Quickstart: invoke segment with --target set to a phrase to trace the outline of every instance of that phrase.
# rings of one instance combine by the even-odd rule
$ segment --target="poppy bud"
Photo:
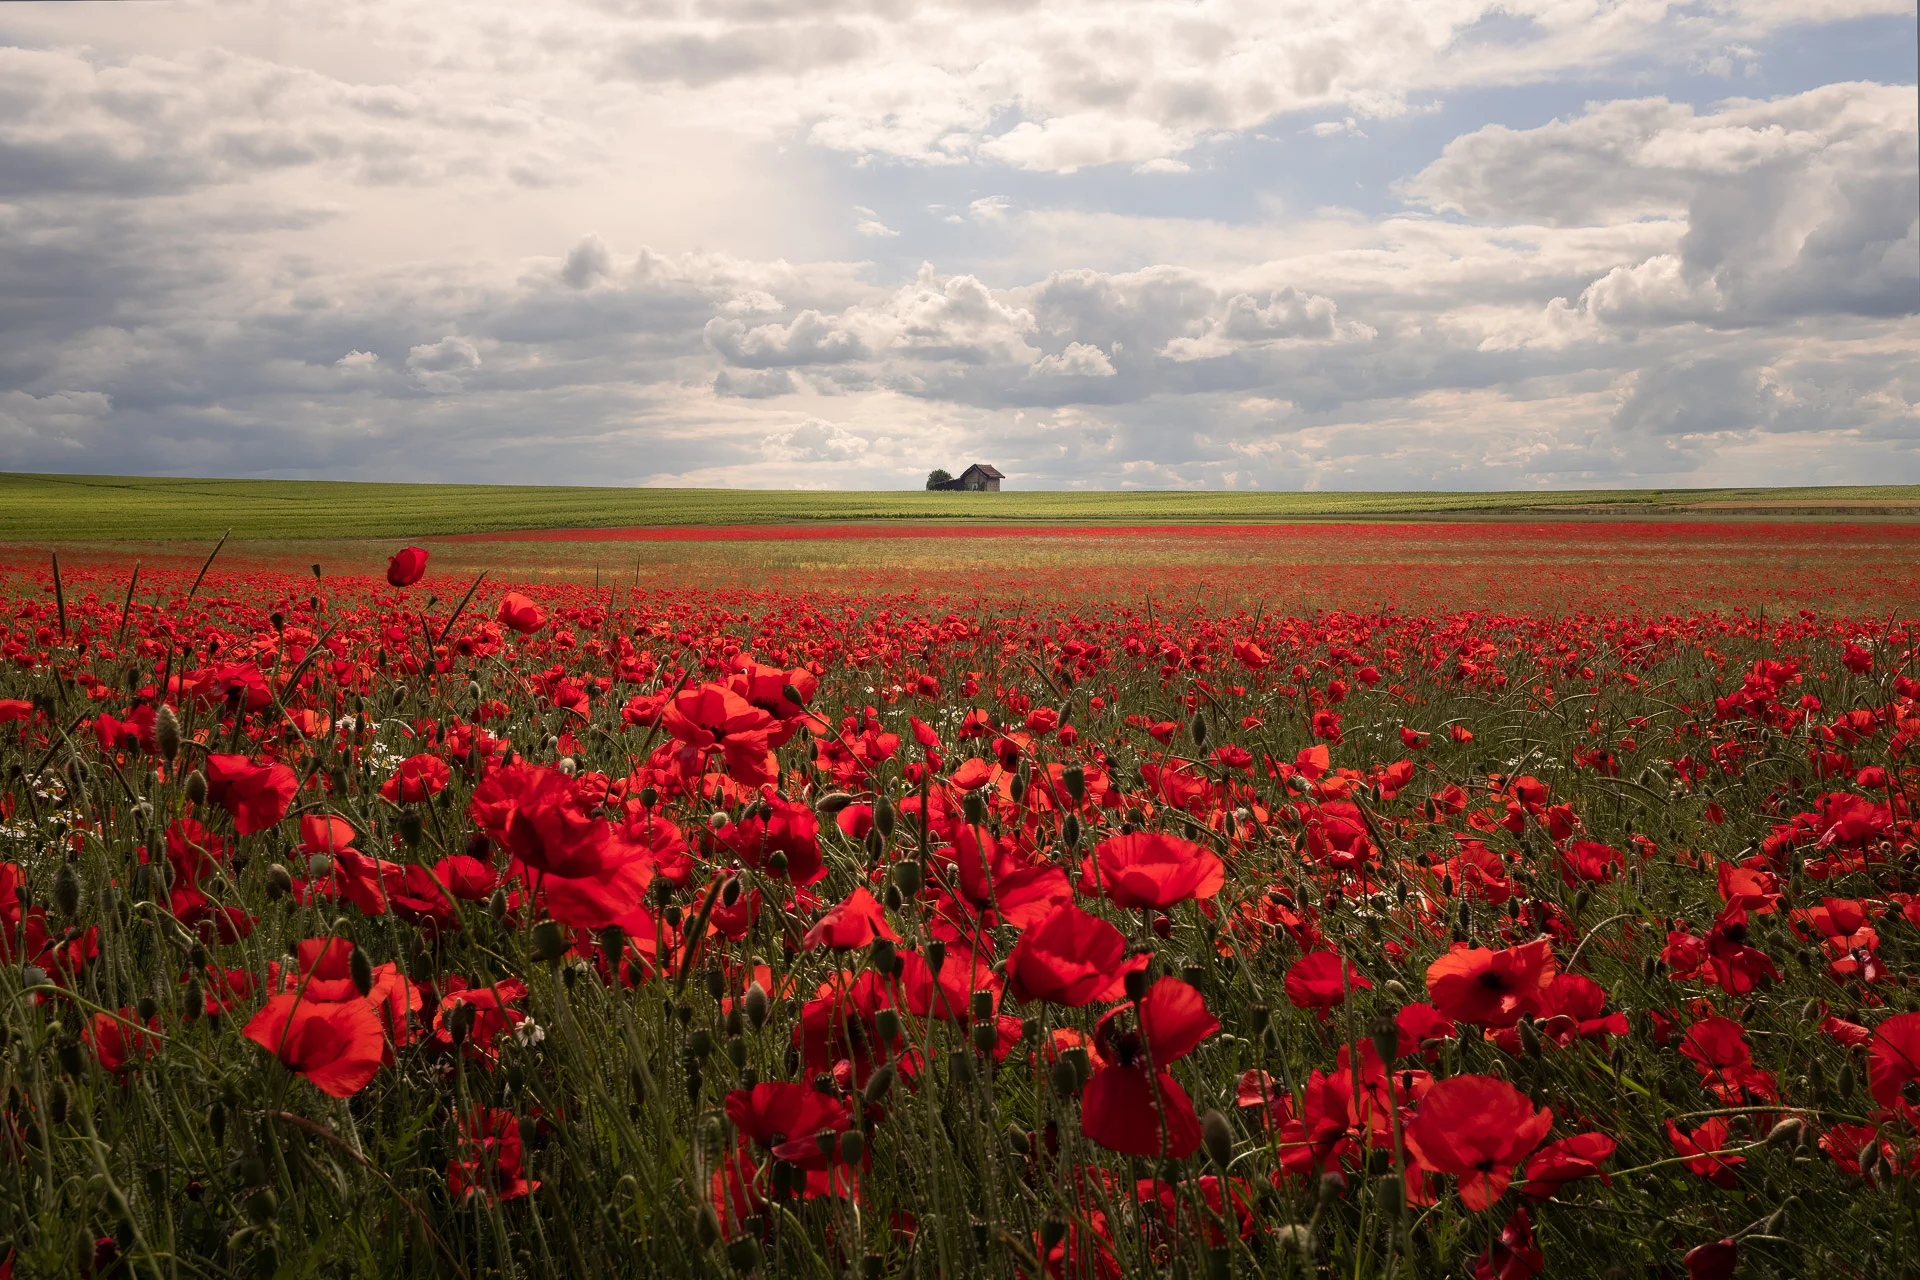
[[[895,864],[892,870],[893,883],[904,897],[912,897],[918,894],[924,883],[924,870],[917,861],[904,861]]]
[[[969,1051],[962,1049],[952,1051],[949,1057],[949,1079],[956,1084],[970,1084],[974,1078],[973,1061]]]
[[[748,988],[744,1001],[748,1019],[756,1031],[762,1028],[768,1020],[770,1009],[770,1001],[768,993],[762,984],[756,981]]]
[[[1247,1008],[1248,1022],[1251,1030],[1256,1036],[1265,1031],[1270,1021],[1270,1010],[1264,1003],[1252,1003]]]
[[[454,1003],[454,1008],[446,1015],[445,1025],[451,1039],[456,1048],[463,1044],[469,1035],[475,1020],[475,1008],[470,1002],[462,1000]]]
[[[1209,727],[1203,712],[1196,711],[1189,725],[1189,733],[1196,746],[1204,747],[1208,739]]]
[[[207,796],[207,782],[203,773],[197,769],[190,772],[185,779],[184,788],[186,798],[196,806],[204,804]]]
[[[722,885],[720,900],[723,907],[730,909],[736,905],[742,892],[741,882],[738,876],[730,876]]]
[[[874,830],[878,831],[883,838],[891,838],[896,828],[897,814],[893,805],[886,798],[881,798],[875,804],[873,810]]]
[[[850,1129],[840,1133],[838,1141],[838,1153],[841,1162],[850,1165],[858,1163],[864,1154],[865,1145],[862,1133],[856,1129]]]
[[[709,1202],[702,1205],[696,1216],[695,1229],[696,1239],[702,1249],[710,1248],[719,1241],[721,1232],[717,1213]]]
[[[56,1059],[62,1071],[69,1076],[79,1076],[85,1071],[86,1059],[80,1041],[70,1036],[64,1036],[56,1044]]]
[[[188,984],[184,994],[182,1014],[185,1020],[189,1022],[197,1020],[205,1011],[204,993],[199,980],[196,976]]]
[[[1399,1028],[1392,1017],[1383,1015],[1375,1021],[1371,1035],[1372,1043],[1381,1062],[1390,1065],[1398,1055],[1399,1037]]]
[[[266,875],[266,894],[271,901],[290,895],[293,887],[290,873],[284,865],[276,862],[269,864]]]
[[[703,1061],[712,1053],[713,1043],[711,1032],[705,1026],[693,1030],[688,1042],[688,1052],[696,1059]]]
[[[1856,1082],[1853,1064],[1849,1061],[1843,1065],[1838,1077],[1836,1087],[1839,1098],[1844,1102],[1850,1100],[1853,1094]]]
[[[417,984],[424,984],[432,980],[434,973],[431,957],[424,951],[414,952],[408,962],[408,978]]]
[[[371,964],[364,949],[356,948],[349,955],[349,975],[356,990],[364,997],[369,996],[374,984],[374,977]]]
[[[896,1067],[890,1062],[881,1066],[873,1072],[862,1091],[863,1102],[868,1105],[874,1105],[887,1095],[893,1084],[896,1073]]]
[[[882,1044],[891,1044],[899,1038],[903,1029],[900,1017],[896,1009],[884,1008],[875,1013],[875,1026],[877,1034]]]
[[[1383,1212],[1389,1215],[1398,1216],[1404,1196],[1405,1186],[1403,1181],[1396,1177],[1388,1177],[1379,1186],[1379,1205]]]
[[[1534,1019],[1530,1016],[1522,1018],[1518,1025],[1519,1037],[1522,1043],[1523,1050],[1528,1057],[1538,1059],[1542,1053],[1542,1043]]]
[[[843,791],[835,791],[823,795],[816,804],[816,809],[822,816],[831,817],[836,816],[853,802],[853,796]]]
[[[405,809],[396,817],[395,824],[404,842],[409,849],[417,848],[423,836],[423,822],[418,810]]]
[[[1064,1220],[1054,1217],[1049,1217],[1041,1223],[1040,1237],[1043,1253],[1049,1253],[1061,1244],[1067,1235],[1068,1225]]]
[[[496,888],[488,902],[488,911],[491,918],[497,923],[504,921],[508,913],[508,899],[504,888]]]
[[[257,1226],[265,1226],[273,1219],[278,1209],[277,1197],[271,1188],[262,1187],[251,1194],[245,1202],[243,1207],[248,1218]]]
[[[1070,849],[1075,848],[1079,842],[1081,835],[1081,825],[1077,814],[1069,813],[1062,822],[1061,831],[1061,838],[1064,844]]]
[[[1068,766],[1063,772],[1061,780],[1064,788],[1076,804],[1083,802],[1086,792],[1086,778],[1084,769],[1078,764]]]
[[[1028,1132],[1015,1125],[1010,1125],[1005,1132],[1007,1144],[1015,1153],[1023,1156],[1029,1154],[1032,1148],[1032,1142]]]
[[[1802,1118],[1795,1116],[1788,1116],[1777,1123],[1770,1129],[1765,1138],[1765,1144],[1770,1147],[1792,1145],[1799,1139],[1803,1125]]]
[[[789,702],[795,705],[805,706],[806,700],[795,685],[788,683],[783,685],[782,690],[783,697]]]
[[[1137,1003],[1142,1000],[1148,989],[1148,976],[1145,968],[1135,968],[1126,972],[1123,978],[1123,987],[1127,1000]]]
[[[743,1235],[728,1243],[726,1253],[729,1264],[739,1273],[744,1275],[752,1272],[760,1266],[762,1259],[762,1251],[758,1242],[752,1235]]]
[[[1230,1126],[1224,1115],[1216,1109],[1209,1109],[1201,1119],[1202,1140],[1209,1156],[1218,1169],[1224,1173],[1230,1165],[1232,1157],[1233,1139]]]
[[[1009,781],[1009,793],[1012,800],[1016,805],[1023,802],[1028,786],[1027,780],[1024,776],[1016,775]]]
[[[776,849],[766,860],[766,866],[769,873],[777,877],[785,875],[788,868],[788,859],[785,851]]]
[[[77,872],[71,861],[62,864],[56,876],[53,892],[53,900],[57,911],[64,916],[71,917],[77,914],[80,903],[81,888]]]
[[[963,814],[968,824],[977,827],[984,823],[986,816],[986,799],[978,789],[965,793],[962,802]]]
[[[207,1119],[208,1129],[216,1147],[223,1146],[227,1125],[227,1110],[221,1101],[215,1100],[209,1108]]]
[[[155,715],[154,724],[154,737],[161,754],[169,763],[178,756],[182,739],[180,726],[172,707],[163,704]]]
[[[69,1096],[64,1083],[56,1081],[51,1088],[49,1099],[49,1118],[55,1126],[63,1125],[66,1121],[68,1113]]]
[[[1319,1180],[1318,1191],[1320,1202],[1325,1205],[1338,1198],[1345,1191],[1346,1181],[1343,1175],[1329,1172],[1323,1175]]]

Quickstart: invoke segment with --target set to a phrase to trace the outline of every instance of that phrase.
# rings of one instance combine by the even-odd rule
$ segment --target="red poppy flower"
[[[381,796],[393,804],[420,803],[438,794],[450,781],[450,770],[445,761],[431,754],[417,754],[402,761],[397,770],[380,788]]]
[[[546,625],[547,619],[545,612],[533,601],[521,593],[509,592],[500,600],[496,615],[497,623],[524,635],[536,633]]]
[[[1474,1280],[1529,1280],[1545,1270],[1545,1254],[1536,1246],[1527,1209],[1516,1209],[1493,1244],[1476,1260]]]
[[[576,795],[573,781],[560,770],[517,762],[490,775],[475,788],[468,810],[473,821],[518,860],[535,870],[565,877],[591,876],[607,869],[613,858],[607,821],[589,813]]]
[[[897,936],[888,925],[879,903],[864,886],[858,886],[843,901],[827,911],[808,931],[803,940],[803,946],[808,950],[824,945],[834,950],[849,951],[868,947],[877,937],[897,941]]]
[[[1198,844],[1155,832],[1137,832],[1102,841],[1083,863],[1079,891],[1084,894],[1103,893],[1118,906],[1129,909],[1165,909],[1189,899],[1213,897],[1224,884],[1225,869],[1219,858]]]
[[[1870,1090],[1876,1101],[1888,1108],[1898,1107],[1905,1103],[1904,1091],[1910,1083],[1920,1079],[1920,1013],[1909,1012],[1888,1017],[1875,1027],[1869,1053],[1868,1080]]]
[[[1690,1157],[1683,1162],[1689,1172],[1707,1179],[1724,1188],[1732,1188],[1736,1183],[1735,1166],[1745,1162],[1746,1156],[1731,1153],[1721,1154],[1727,1145],[1728,1127],[1724,1118],[1713,1117],[1689,1131],[1683,1131],[1671,1120],[1666,1121],[1666,1132],[1677,1155]]]
[[[775,1157],[811,1168],[823,1168],[828,1162],[816,1140],[819,1133],[837,1133],[848,1128],[851,1118],[845,1106],[836,1099],[805,1085],[777,1082],[755,1084],[751,1090],[733,1090],[725,1099],[726,1114],[742,1138],[769,1150]]]
[[[1285,974],[1284,986],[1289,1001],[1297,1007],[1317,1010],[1322,1022],[1326,1019],[1329,1010],[1342,1004],[1350,990],[1371,989],[1373,984],[1350,962],[1343,962],[1334,952],[1321,950],[1307,953],[1294,963]]]
[[[1095,1041],[1108,1065],[1095,1072],[1082,1097],[1082,1131],[1089,1139],[1123,1155],[1187,1157],[1200,1146],[1200,1126],[1189,1098],[1165,1069],[1220,1028],[1197,990],[1175,978],[1162,978],[1134,1005],[1121,1006],[1103,1016],[1096,1029]]]
[[[384,1056],[385,1042],[379,1017],[367,1001],[317,1002],[289,993],[272,997],[245,1027],[242,1034],[278,1057],[291,1071],[304,1076],[323,1092],[335,1097],[350,1097],[368,1084],[377,1073]]]
[[[1115,999],[1123,989],[1125,970],[1144,967],[1149,957],[1141,956],[1125,962],[1126,942],[1120,931],[1110,923],[1067,904],[1024,930],[1008,960],[1008,984],[1016,997],[1077,1008],[1093,1001]]]
[[[427,550],[408,546],[390,558],[386,575],[388,583],[395,587],[407,587],[415,584],[424,576],[429,556]]]
[[[661,723],[668,733],[686,747],[687,773],[696,777],[710,757],[718,753],[729,775],[745,786],[758,787],[777,780],[778,768],[770,746],[770,736],[777,726],[776,719],[723,685],[707,684],[678,693],[666,707]]]
[[[257,763],[242,755],[209,754],[204,773],[207,783],[209,800],[225,809],[232,816],[237,834],[245,835],[264,830],[276,824],[285,816],[298,786],[298,778],[291,768],[281,762]]]
[[[137,1029],[139,1019],[133,1010],[121,1008],[118,1019],[104,1012],[94,1013],[82,1037],[92,1049],[102,1069],[123,1081],[133,1067],[153,1054],[158,1048],[158,1039]],[[148,1027],[158,1030],[158,1018],[148,1021]]]
[[[1688,1270],[1689,1280],[1731,1280],[1738,1266],[1738,1246],[1732,1239],[1723,1239],[1695,1247],[1686,1254],[1683,1260]]]
[[[1605,1185],[1611,1182],[1601,1166],[1617,1149],[1616,1141],[1603,1133],[1588,1132],[1550,1143],[1540,1148],[1527,1162],[1522,1192],[1533,1199],[1551,1198],[1567,1183],[1591,1176],[1598,1176]]]
[[[518,1119],[508,1110],[480,1107],[461,1118],[456,1151],[448,1166],[449,1190],[456,1203],[463,1203],[470,1195],[504,1202],[524,1197],[541,1184],[529,1181],[524,1175],[522,1142]]]
[[[1536,1147],[1552,1126],[1552,1109],[1535,1110],[1525,1094],[1504,1081],[1490,1076],[1462,1075],[1436,1082],[1421,1100],[1416,1117],[1406,1131],[1406,1141],[1426,1167],[1437,1172],[1459,1175],[1462,1204],[1474,1211],[1486,1209],[1505,1191],[1515,1168]]]
[[[983,830],[962,826],[954,834],[954,858],[959,873],[957,891],[977,912],[997,907],[1001,923],[1025,928],[1072,900],[1073,893],[1065,872],[1049,863],[1029,861],[1017,855],[1012,841],[1003,841]]]
[[[1426,971],[1426,985],[1436,1007],[1451,1018],[1492,1028],[1512,1027],[1524,1013],[1532,1009],[1537,996],[1552,978],[1556,967],[1549,940],[1543,939],[1498,951],[1461,946],[1434,961]]]
[[[778,852],[787,863],[781,876],[797,887],[813,884],[826,874],[818,842],[818,821],[813,811],[804,803],[789,801],[769,793],[758,808],[750,810],[739,822],[722,827],[710,836],[715,847],[726,851],[751,868],[771,872],[767,862]]]

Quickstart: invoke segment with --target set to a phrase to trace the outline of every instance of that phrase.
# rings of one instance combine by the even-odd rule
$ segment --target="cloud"
[[[872,441],[847,431],[841,425],[814,418],[786,430],[770,434],[763,439],[762,448],[769,460],[791,462],[847,462],[861,459],[872,447]]]
[[[870,218],[858,222],[855,228],[858,234],[868,237],[885,238],[891,238],[898,237],[900,233],[876,219]]]
[[[1116,371],[1107,353],[1096,346],[1075,342],[1069,344],[1061,353],[1044,356],[1029,367],[1034,376],[1086,377],[1114,377]]]

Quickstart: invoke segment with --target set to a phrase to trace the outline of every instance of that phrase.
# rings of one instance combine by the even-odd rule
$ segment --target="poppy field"
[[[1903,1274],[1920,1228],[1920,685],[1909,525],[1569,534],[1462,532],[1474,555],[1424,550],[1438,534],[1328,533],[1315,551],[1280,534],[1165,542],[1152,565],[1119,562],[1116,532],[1081,549],[1008,537],[879,552],[821,544],[775,566],[706,548],[587,579],[599,542],[537,544],[566,577],[474,569],[493,543],[387,546],[374,573],[295,558],[7,554],[0,566],[0,1243],[0,1277],[377,1276],[1240,1277],[1867,1277]]]

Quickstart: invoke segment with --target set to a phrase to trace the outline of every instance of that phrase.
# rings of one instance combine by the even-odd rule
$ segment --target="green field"
[[[257,539],[393,537],[575,527],[678,526],[870,521],[1113,523],[1248,522],[1335,518],[1527,518],[1543,516],[1729,516],[1920,517],[1920,486],[1779,489],[1289,493],[1194,491],[935,493],[915,491],[815,491],[507,486],[0,474],[0,541],[172,540],[217,537],[230,526],[242,537]]]

